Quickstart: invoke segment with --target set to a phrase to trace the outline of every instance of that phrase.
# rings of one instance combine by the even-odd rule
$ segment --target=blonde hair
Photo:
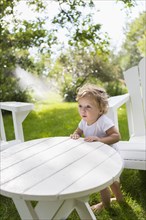
[[[105,114],[108,110],[108,96],[105,90],[104,89],[97,86],[93,84],[86,84],[84,85],[80,88],[79,89],[77,94],[76,101],[77,101],[81,98],[85,97],[86,96],[90,96],[94,98],[103,114]]]

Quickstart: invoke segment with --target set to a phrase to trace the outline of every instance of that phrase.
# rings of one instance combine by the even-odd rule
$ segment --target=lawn
[[[26,119],[23,124],[25,140],[29,140],[38,138],[56,136],[69,136],[73,132],[77,125],[80,119],[77,109],[77,103],[70,103],[58,102],[54,103],[49,101],[44,101],[35,104],[35,109],[30,113]],[[131,170],[125,169],[121,176],[121,185],[122,191],[124,195],[125,200],[121,205],[116,202],[112,203],[110,208],[104,210],[99,214],[96,215],[98,220],[146,220],[146,171]],[[0,196],[0,220],[19,220],[20,218],[11,199],[6,197]],[[121,135],[123,140],[128,140],[128,134],[127,121],[125,111],[125,105],[119,111],[119,123]],[[5,117],[5,122],[8,140],[14,139],[13,127],[11,115],[7,114]],[[100,201],[99,193],[95,193],[90,196],[90,203],[91,205]],[[69,217],[68,220],[80,220],[77,214],[74,210]]]

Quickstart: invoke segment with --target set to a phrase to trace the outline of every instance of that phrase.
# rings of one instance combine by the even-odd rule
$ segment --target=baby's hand
[[[74,133],[69,136],[73,139],[79,139],[80,138],[79,134],[75,133]]]
[[[99,141],[99,138],[95,136],[90,136],[83,139],[88,142]]]

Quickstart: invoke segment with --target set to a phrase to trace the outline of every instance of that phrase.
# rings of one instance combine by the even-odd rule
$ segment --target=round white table
[[[50,138],[45,138],[33,140],[18,144],[1,152],[1,178],[0,180],[1,194],[12,198],[22,219],[66,219],[73,209],[76,209],[81,219],[97,219],[89,206],[88,201],[90,194],[97,192],[112,184],[120,175],[123,169],[123,162],[119,154],[111,147],[100,142],[85,142],[83,138],[76,140],[74,140],[69,137],[54,137]],[[33,200],[38,202],[35,208],[30,204]]]

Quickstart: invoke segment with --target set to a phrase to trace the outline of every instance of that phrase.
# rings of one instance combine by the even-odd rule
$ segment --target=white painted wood
[[[56,201],[52,201],[50,202],[46,201],[42,201],[38,202],[38,203],[35,208],[35,210],[37,214],[40,219],[52,219],[59,209],[60,209],[64,202],[62,199],[62,201],[58,200]],[[70,208],[71,211],[71,208],[75,207],[73,206],[75,205],[71,204],[72,206]],[[73,200],[72,201],[73,203]]]
[[[33,110],[34,106],[32,103],[20,102],[11,101],[7,102],[0,102],[1,109],[9,111],[18,112],[24,111]]]
[[[133,122],[133,127],[134,133],[130,135],[132,136],[140,136],[146,134],[144,133],[145,129],[145,120],[143,112],[143,104],[141,94],[141,90],[139,77],[138,68],[139,67],[135,66],[125,72],[124,71],[124,76],[126,84],[128,88],[128,92],[130,93],[130,98],[132,110],[133,116],[132,118]]]
[[[91,144],[87,144],[84,146],[83,141],[72,141],[72,139],[67,138],[67,141],[63,141],[60,137],[61,141],[58,149],[58,138],[55,146],[53,147],[50,141],[50,149],[48,146],[48,150],[44,150],[43,144],[38,140],[39,143],[34,145],[32,140],[32,148],[30,147],[25,149],[17,153],[19,154],[10,155],[5,159],[1,167],[2,171],[2,178],[1,180],[2,184],[7,183],[6,185],[10,187],[13,186],[13,190],[16,194],[19,190],[24,191],[30,192],[35,191],[34,194],[39,192],[43,194],[47,193],[45,187],[49,188],[48,187],[48,183],[50,189],[47,189],[52,197],[54,196],[65,188],[67,183],[70,185],[72,181],[76,181],[79,177],[84,175],[87,172],[94,168],[93,166],[100,164],[109,156],[116,152],[112,148],[108,147],[102,146],[102,143],[92,143],[93,148],[91,148]],[[55,183],[61,182],[62,175],[64,178],[66,174],[66,182],[62,181],[57,188],[54,187]],[[98,152],[99,158],[97,162],[96,152]],[[43,138],[44,147],[46,146],[47,140],[45,142]],[[106,155],[103,153],[106,147]],[[69,174],[72,178],[67,178]],[[99,149],[101,145],[103,149]],[[54,143],[52,139],[49,140]],[[54,179],[54,173],[56,174]],[[40,184],[42,189],[40,190]],[[29,140],[28,144],[31,142]],[[93,164],[90,162],[92,160]],[[9,183],[10,179],[12,181]],[[109,178],[110,180],[110,173]],[[107,176],[104,177],[107,178]],[[33,189],[30,188],[33,187]]]
[[[117,98],[113,97],[112,96],[109,100],[109,111],[107,115],[113,120],[116,126],[118,126],[118,116],[117,111],[120,106],[125,102],[126,103],[127,113],[129,132],[130,137],[128,142],[126,141],[120,141],[117,145],[116,143],[116,148],[122,156],[124,160],[124,167],[130,169],[137,169],[146,170],[146,111],[145,107],[146,97],[145,85],[146,79],[145,80],[146,70],[146,58],[143,58],[140,62],[138,66],[133,67],[124,72],[124,78],[128,89],[127,100],[126,98],[124,99],[122,94],[120,99],[118,95]],[[123,101],[120,100],[122,99]]]
[[[0,152],[5,150],[10,147],[14,147],[13,146],[20,143],[22,141],[18,140],[14,140],[10,141],[6,142],[8,141],[0,141]]]
[[[136,136],[130,137],[129,141],[133,143],[143,143],[146,147],[145,142],[146,144],[146,136],[144,135],[142,136]]]
[[[89,220],[96,220],[96,217],[92,211],[88,203],[89,202],[84,202],[77,200],[76,201],[76,210],[78,213],[81,219],[82,220],[88,219]]]
[[[91,143],[85,142],[83,138],[76,140],[74,140],[69,137],[58,137],[54,138],[45,138],[22,143],[13,146],[13,153],[11,147],[2,152],[1,169],[1,177],[0,181],[1,187],[1,194],[10,197],[14,200],[22,219],[25,218],[25,213],[26,211],[26,220],[29,215],[32,220],[36,213],[40,219],[56,219],[56,217],[60,219],[65,219],[75,207],[76,208],[82,220],[85,216],[90,219],[94,219],[94,216],[87,203],[89,195],[94,192],[97,192],[113,183],[121,174],[123,167],[123,163],[119,154],[111,147],[99,142],[93,142]],[[31,200],[39,201],[34,211],[32,210],[25,201],[33,201]],[[76,199],[80,201],[83,196],[87,197],[87,201],[75,202]],[[15,201],[22,200],[20,204]],[[24,213],[21,209],[25,209]]]
[[[125,166],[125,168],[130,169],[145,170],[146,170],[146,161],[136,160],[132,159],[134,160],[124,160]]]
[[[142,143],[138,143],[120,142],[118,146],[118,150],[120,151],[120,155],[126,160],[131,160],[133,159],[141,161],[146,161],[146,153],[145,155],[146,149],[145,150],[146,146]]]
[[[124,160],[124,167],[128,169],[133,169],[146,170],[146,147],[145,143],[144,138],[133,138],[133,141],[120,141],[118,145],[118,150],[120,154]],[[135,139],[135,143],[134,140],[134,139]]]
[[[22,142],[24,141],[24,137],[22,123],[27,116],[30,111],[29,109],[29,111],[17,112],[12,112],[13,122],[14,126],[15,138],[17,140],[21,140]]]
[[[114,123],[117,128],[119,127],[118,124],[118,118],[117,109],[123,105],[124,103],[128,102],[129,98],[129,94],[126,94],[122,95],[110,97],[108,100],[109,104],[109,109],[107,113],[107,116],[112,119]]]
[[[25,201],[21,199],[15,199],[17,198],[13,199],[13,201],[15,205],[16,206],[20,216],[22,220],[34,220],[38,219],[39,220],[39,219],[35,211],[32,206],[30,201]]]
[[[13,102],[0,102],[0,148],[0,152],[6,150],[6,149],[15,145],[19,143],[24,141],[24,139],[22,123],[30,111],[31,110],[33,109],[33,104],[29,103]],[[15,140],[7,141],[5,131],[3,120],[3,117],[1,109],[2,110],[12,111],[13,124],[14,126]]]
[[[142,100],[144,104],[144,113],[146,118],[146,90],[145,86],[146,78],[146,57],[144,57],[139,63],[139,67],[140,81],[142,89],[141,93],[142,91],[142,96],[143,100]]]
[[[15,135],[15,139],[18,140],[24,141],[24,137],[23,132],[22,123],[30,111],[33,109],[34,105],[32,103],[14,102],[0,102],[0,107],[1,131],[1,136],[2,140],[6,141],[6,137],[5,133],[4,126],[2,118],[1,110],[5,110],[13,112],[12,113],[14,128]]]
[[[64,220],[67,219],[67,218],[74,209],[75,207],[75,201],[71,199],[63,201],[62,205],[61,205],[52,218],[52,220],[61,219],[63,220],[64,218]]]
[[[125,95],[121,95],[110,97],[108,100],[109,104],[109,108],[113,108],[117,109],[118,108],[122,106],[120,105],[122,105],[129,100],[129,94],[123,94]]]
[[[128,122],[129,136],[132,137],[134,133],[133,117],[133,114],[131,100],[130,97],[128,102],[126,102],[127,117]]]

